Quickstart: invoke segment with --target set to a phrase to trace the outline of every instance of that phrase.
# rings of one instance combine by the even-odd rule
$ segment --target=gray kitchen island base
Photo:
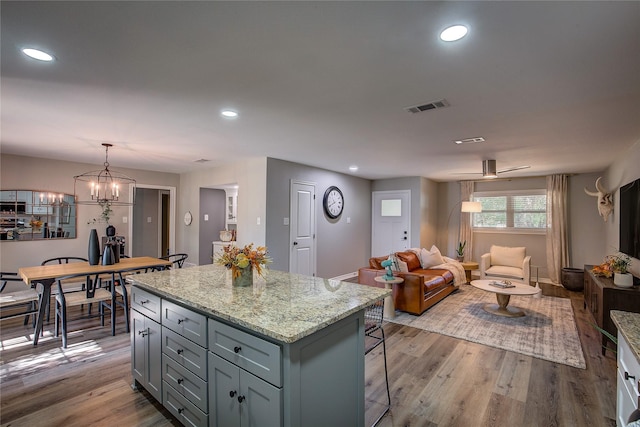
[[[364,310],[359,310],[292,343],[281,342],[202,312],[177,301],[173,301],[134,286],[132,308],[143,312],[153,305],[161,307],[159,324],[139,312],[133,313],[139,327],[132,328],[132,372],[134,377],[133,388],[144,387],[185,425],[218,427],[235,426],[306,426],[364,426]],[[206,342],[195,343],[183,336],[208,337]],[[161,344],[162,362],[158,362],[158,340]],[[158,330],[162,330],[162,337],[158,337]]]

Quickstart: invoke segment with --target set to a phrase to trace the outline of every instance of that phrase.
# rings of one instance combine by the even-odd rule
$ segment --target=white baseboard
[[[359,275],[358,274],[357,272],[350,272],[352,273],[348,273],[338,276],[334,277],[328,280],[334,280],[343,281],[355,278]]]

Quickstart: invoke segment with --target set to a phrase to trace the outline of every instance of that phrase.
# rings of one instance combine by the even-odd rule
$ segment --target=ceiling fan
[[[530,168],[528,165],[508,168],[497,170],[496,160],[482,160],[482,174],[483,178],[497,178],[499,174]],[[477,174],[476,172],[471,174]]]

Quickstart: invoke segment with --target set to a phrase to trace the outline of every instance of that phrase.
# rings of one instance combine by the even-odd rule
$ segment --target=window
[[[482,203],[482,212],[472,214],[472,223],[474,230],[523,232],[544,232],[546,228],[546,190],[525,190],[523,191],[512,191],[478,192],[474,193],[473,200]]]

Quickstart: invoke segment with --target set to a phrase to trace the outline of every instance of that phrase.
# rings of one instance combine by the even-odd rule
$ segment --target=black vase
[[[88,248],[88,260],[90,265],[100,265],[100,244],[98,238],[97,229],[91,229],[90,234]]]
[[[114,263],[114,253],[112,247],[112,245],[108,244],[106,246],[105,244],[102,260],[102,265],[113,265]]]

